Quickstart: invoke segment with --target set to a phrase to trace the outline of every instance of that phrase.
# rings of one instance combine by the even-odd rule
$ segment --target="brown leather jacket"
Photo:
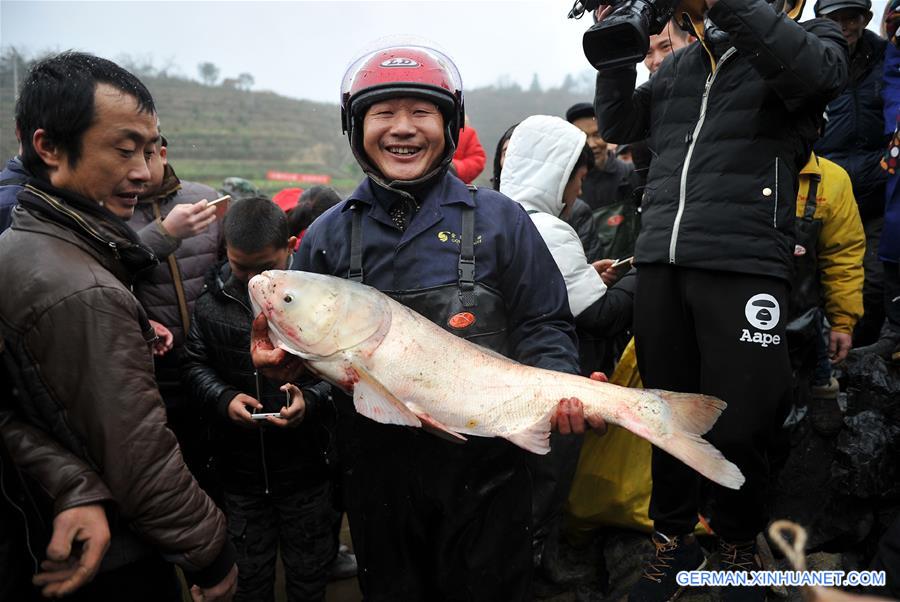
[[[185,466],[175,437],[166,426],[166,413],[154,379],[153,362],[148,342],[154,337],[144,311],[128,287],[135,271],[155,264],[154,254],[138,244],[138,238],[121,220],[89,201],[75,198],[42,182],[20,191],[11,229],[0,238],[0,330],[22,378],[27,401],[18,408],[24,420],[42,429],[97,471],[108,487],[122,522],[113,527],[113,541],[106,559],[118,565],[133,561],[134,544],[125,543],[116,552],[117,534],[132,533],[184,569],[189,580],[205,587],[219,582],[231,567],[233,551],[227,540],[224,516],[197,484]]]

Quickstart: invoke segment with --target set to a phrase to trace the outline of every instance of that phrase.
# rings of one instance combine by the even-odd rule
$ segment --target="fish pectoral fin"
[[[516,433],[504,437],[516,445],[530,452],[541,455],[546,455],[550,450],[550,430],[551,426],[550,419],[551,414],[549,412],[547,415],[528,427]]]
[[[428,432],[443,439],[456,443],[464,443],[468,440],[459,433],[451,429],[427,414],[423,413],[416,414],[421,421],[424,429]]]
[[[354,385],[353,395],[354,405],[358,413],[380,423],[417,427],[421,427],[422,423],[416,415],[401,401],[389,391],[374,377],[364,369],[355,367],[360,380]]]

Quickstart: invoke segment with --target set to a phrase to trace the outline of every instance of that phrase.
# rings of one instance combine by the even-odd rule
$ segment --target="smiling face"
[[[151,177],[148,163],[156,152],[159,135],[156,114],[140,112],[136,98],[106,84],[98,84],[95,91],[93,122],[85,132],[81,141],[81,155],[74,166],[70,165],[67,153],[48,140],[43,129],[35,130],[34,145],[47,167],[50,183],[54,186],[70,191],[104,206],[120,218],[127,219],[132,215],[139,196],[145,192]]]
[[[363,149],[375,168],[388,180],[408,181],[420,178],[436,167],[442,159],[445,150],[444,119],[436,105],[423,99],[407,97],[387,100],[373,104],[366,112],[363,123]]]
[[[671,20],[659,35],[650,35],[650,43],[647,55],[644,60],[644,64],[651,74],[655,73],[666,57],[679,49],[688,45],[692,42],[693,38],[687,35],[679,29],[674,20]]]
[[[607,160],[608,143],[600,136],[597,122],[595,117],[582,117],[571,122],[587,135],[587,143],[594,155],[596,169],[603,169]]]

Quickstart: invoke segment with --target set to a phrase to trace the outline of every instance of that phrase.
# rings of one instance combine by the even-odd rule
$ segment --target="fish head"
[[[322,359],[369,342],[377,346],[390,326],[390,309],[380,294],[372,289],[340,278],[307,272],[270,270],[253,277],[249,283],[249,292],[255,315],[264,313],[269,323],[270,337],[274,345],[307,359]]]

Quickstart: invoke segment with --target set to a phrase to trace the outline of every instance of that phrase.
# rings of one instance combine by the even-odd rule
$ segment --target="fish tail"
[[[714,396],[692,393],[683,393],[661,390],[650,389],[643,392],[653,395],[668,406],[673,423],[674,428],[689,434],[702,435],[708,433],[728,404]]]
[[[707,478],[727,488],[740,489],[745,479],[738,467],[726,459],[720,451],[701,437],[710,430],[727,405],[720,399],[707,395],[656,390],[648,390],[644,392],[650,394],[667,407],[671,422],[671,430],[665,435],[650,437],[652,443],[683,462]]]

